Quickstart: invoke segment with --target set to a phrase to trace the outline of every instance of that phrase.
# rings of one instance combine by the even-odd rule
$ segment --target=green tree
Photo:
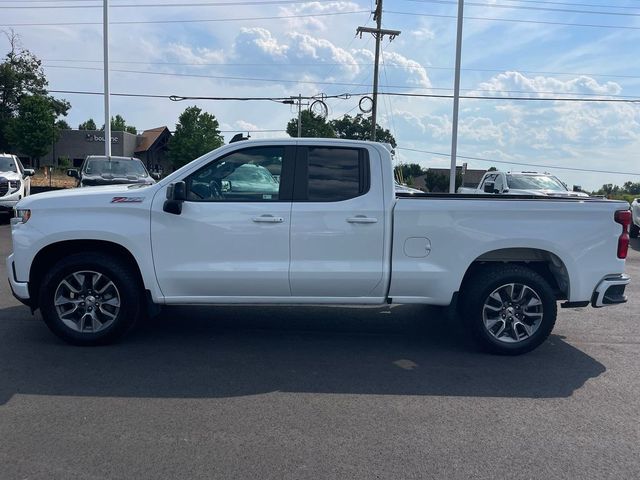
[[[425,185],[429,192],[442,192],[440,193],[448,192],[449,186],[449,176],[437,172],[432,169],[428,169],[426,173],[425,181]],[[456,191],[462,184],[462,177],[461,172],[456,172],[456,178],[455,185]]]
[[[79,130],[97,130],[97,127],[94,120],[90,117],[88,120],[80,124],[78,127]]]
[[[336,136],[332,128],[325,118],[316,114],[309,110],[304,110],[301,114],[301,118],[302,126],[301,131],[302,137],[315,138],[335,138]],[[291,137],[297,137],[298,127],[298,118],[296,117],[290,120],[287,124],[286,131]]]
[[[16,146],[21,152],[31,157],[38,169],[40,165],[40,158],[48,153],[57,134],[54,123],[56,116],[55,108],[49,98],[41,95],[25,96],[21,99],[17,117],[11,121],[8,130],[8,137],[11,144]]]
[[[409,164],[401,164],[395,167],[395,175],[398,180],[409,185],[414,185],[414,179],[424,174],[425,172],[423,168],[418,164],[413,163]]]
[[[180,116],[173,136],[169,142],[169,146],[168,157],[174,167],[178,168],[188,163],[206,153],[223,145],[224,142],[219,129],[219,124],[215,116],[202,110],[196,106],[186,108]]]
[[[71,128],[69,124],[63,119],[61,119],[55,122],[55,127],[58,131],[61,130],[70,130]]]
[[[635,195],[636,195],[640,194],[640,182],[634,182],[628,181],[624,183],[623,188],[624,192],[628,194]]]
[[[116,116],[111,118],[110,122],[111,126],[111,132],[121,131],[136,134],[137,130],[135,126],[127,125],[126,121],[120,114],[116,114]],[[104,124],[101,129],[104,130]]]
[[[47,81],[41,66],[41,61],[30,52],[21,46],[19,36],[12,31],[3,31],[9,43],[9,51],[0,65],[0,151],[10,151],[16,145],[10,145],[9,134],[10,125],[17,116],[23,97],[37,95],[46,96]],[[57,116],[66,114],[70,106],[66,101],[47,97]]]
[[[400,169],[403,178],[417,177],[425,173],[423,169],[419,164],[412,163],[410,164],[402,164],[396,167]]]
[[[340,119],[336,119],[329,122],[335,133],[338,138],[360,140],[371,140],[371,119],[362,115],[364,114],[358,114],[354,117],[347,115]],[[395,139],[388,129],[383,129],[380,125],[376,125],[376,141],[383,143],[390,143],[394,148],[398,145]]]

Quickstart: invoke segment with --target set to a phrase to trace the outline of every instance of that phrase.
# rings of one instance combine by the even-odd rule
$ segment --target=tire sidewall
[[[520,273],[506,271],[501,276],[498,272],[488,283],[476,289],[474,296],[469,300],[466,311],[466,319],[470,324],[473,334],[483,347],[493,353],[509,355],[515,355],[527,352],[532,350],[544,342],[554,328],[557,312],[557,305],[554,293],[547,281],[534,271],[527,269]],[[483,309],[485,301],[494,290],[508,283],[517,283],[525,285],[533,289],[541,299],[543,308],[543,318],[536,332],[525,340],[513,343],[501,342],[490,334],[484,324],[483,317]]]
[[[126,264],[115,257],[104,255],[77,254],[59,262],[45,278],[40,291],[39,304],[44,321],[57,336],[70,343],[77,345],[95,345],[111,343],[125,333],[134,323],[140,312],[140,298],[139,287],[131,270]],[[61,281],[71,274],[79,271],[94,271],[105,275],[114,283],[120,295],[121,306],[116,318],[107,328],[96,333],[75,331],[65,325],[59,317],[54,304],[55,293]]]

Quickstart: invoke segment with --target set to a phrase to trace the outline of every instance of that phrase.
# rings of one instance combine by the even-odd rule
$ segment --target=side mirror
[[[182,205],[186,198],[186,186],[184,181],[180,181],[172,184],[167,188],[166,197],[163,207],[164,211],[171,214],[180,215],[182,211]]]
[[[161,174],[157,172],[152,172],[150,175],[153,179],[158,180],[161,178]]]
[[[495,187],[494,189],[495,183],[493,182],[485,182],[483,189],[484,193],[489,193],[493,194],[495,191]]]
[[[25,168],[24,171],[24,175],[25,177],[30,176],[34,176],[35,174],[35,170],[33,169],[29,169]]]
[[[79,178],[79,174],[77,169],[68,169],[67,172],[68,177]]]
[[[228,192],[232,190],[232,186],[231,181],[227,180],[222,180],[221,183],[221,192]]]

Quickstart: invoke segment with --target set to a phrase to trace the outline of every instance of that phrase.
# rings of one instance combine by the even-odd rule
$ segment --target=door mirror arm
[[[183,203],[186,199],[186,186],[184,181],[180,181],[169,185],[166,194],[166,199],[163,206],[163,210],[168,213],[179,215],[181,215]]]

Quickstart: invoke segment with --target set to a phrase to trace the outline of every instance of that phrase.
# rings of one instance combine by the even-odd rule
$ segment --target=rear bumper
[[[18,282],[15,277],[15,270],[13,258],[13,253],[7,257],[6,262],[7,273],[10,287],[14,296],[20,301],[25,304],[29,304],[30,297],[29,293],[28,282]]]
[[[605,277],[597,286],[593,293],[591,303],[593,307],[597,308],[605,306],[618,304],[627,302],[627,298],[624,293],[626,288],[630,281],[630,277],[624,274]]]

